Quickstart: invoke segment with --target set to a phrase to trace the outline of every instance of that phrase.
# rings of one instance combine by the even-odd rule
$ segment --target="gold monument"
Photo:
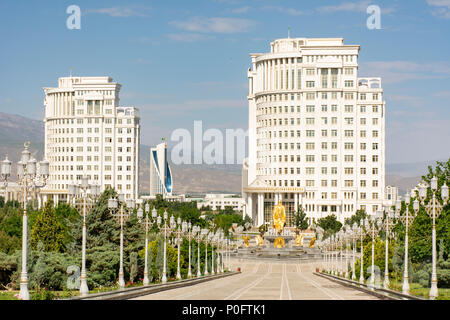
[[[295,239],[295,245],[298,246],[302,247],[303,246],[303,242],[304,236],[302,234],[298,234]]]
[[[262,246],[264,245],[264,241],[262,237],[259,235],[258,234],[255,238],[256,241],[258,246]]]
[[[249,244],[250,236],[242,236],[243,241],[244,239],[244,244],[247,249],[249,246]]]
[[[314,236],[311,240],[309,246],[309,248],[313,248],[314,246],[315,240],[316,242],[316,237]]]
[[[280,235],[283,230],[286,220],[285,207],[283,206],[281,201],[279,201],[277,205],[275,205],[273,212],[273,221],[274,227],[277,231],[278,235],[279,233]],[[285,247],[285,242],[283,238],[279,236],[274,241],[274,247],[279,248]]]

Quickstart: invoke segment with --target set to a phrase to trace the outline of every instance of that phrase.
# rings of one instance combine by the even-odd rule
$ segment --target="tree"
[[[332,214],[318,220],[317,224],[324,230],[324,235],[323,239],[325,239],[331,235],[337,232],[341,229],[342,225],[342,223],[337,220],[336,215]]]
[[[51,201],[47,201],[43,210],[38,216],[34,225],[31,232],[31,244],[33,248],[37,248],[37,244],[41,241],[43,244],[44,251],[53,251],[57,252],[61,251],[64,247],[64,236],[63,229],[61,225],[56,218],[55,211],[53,207],[53,203]]]
[[[299,230],[306,230],[308,227],[308,223],[306,219],[306,214],[301,206],[299,206],[297,211],[294,212],[294,224],[296,228],[296,234],[300,233],[299,232]]]
[[[360,209],[356,211],[355,214],[348,218],[345,218],[345,224],[351,226],[355,223],[356,223],[359,225],[361,224],[361,220],[363,220],[367,217],[367,213],[363,210]]]

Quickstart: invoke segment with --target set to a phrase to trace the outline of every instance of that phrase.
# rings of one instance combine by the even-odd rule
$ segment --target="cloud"
[[[364,77],[381,77],[383,83],[389,84],[394,83],[398,83],[411,80],[440,79],[450,78],[450,62],[439,62],[419,63],[407,61],[375,61],[373,62],[364,62],[360,64],[360,75]]]
[[[246,32],[250,31],[256,24],[256,22],[252,20],[245,19],[231,18],[222,18],[218,17],[208,18],[201,18],[197,17],[191,19],[187,21],[173,21],[169,22],[169,24],[181,29],[186,30],[191,32],[208,33],[217,33],[226,34]]]
[[[236,14],[240,14],[248,12],[248,10],[252,7],[246,6],[244,7],[237,8],[232,10],[232,12]]]
[[[265,6],[260,9],[267,11],[277,11],[281,13],[287,14],[293,16],[299,16],[307,14],[307,12],[299,10],[292,8],[287,8],[279,6]]]
[[[450,0],[426,0],[427,4],[430,6],[435,7],[439,7],[433,10],[432,9],[432,14],[439,17],[446,19],[450,19]]]
[[[104,8],[94,9],[90,9],[83,11],[83,14],[97,13],[102,14],[106,14],[112,17],[129,17],[133,16],[146,17],[150,15],[151,8],[147,7],[140,7],[132,6],[128,7],[118,6],[116,7]]]
[[[181,33],[177,34],[169,34],[168,37],[172,40],[182,42],[194,42],[202,40],[206,38],[203,34],[193,33]]]
[[[367,8],[372,4],[372,1],[366,0],[362,1],[356,2],[344,2],[337,5],[327,6],[322,6],[315,9],[319,12],[325,13],[346,12],[366,12]],[[389,14],[395,11],[395,8],[392,7],[384,8],[380,6],[381,9],[381,13],[388,14]]]

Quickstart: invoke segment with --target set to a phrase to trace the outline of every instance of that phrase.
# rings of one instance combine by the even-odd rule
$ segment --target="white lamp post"
[[[410,199],[410,194],[408,191],[405,195],[405,202],[406,208],[405,215],[401,216],[400,217],[400,218],[402,222],[405,226],[406,231],[405,236],[405,244],[404,267],[404,273],[403,278],[402,293],[405,294],[409,294],[409,289],[410,289],[409,285],[408,268],[408,232],[409,226],[413,221],[415,217],[413,216],[415,215],[410,215],[409,209]]]
[[[394,220],[397,219],[396,210],[392,211],[389,207],[385,214],[385,221],[384,228],[386,233],[385,236],[385,269],[384,280],[383,285],[385,289],[389,288],[390,279],[389,281],[389,270],[388,257],[389,243],[388,245],[390,234],[394,225]]]
[[[352,227],[352,275],[351,279],[354,280],[356,280],[356,269],[355,271],[356,265],[356,241],[358,238],[358,226],[356,222],[355,222]]]
[[[201,263],[200,250],[200,245],[202,238],[203,234],[203,230],[201,230],[199,226],[196,226],[197,240],[197,277],[200,277],[201,275],[201,266],[200,268]]]
[[[77,197],[81,197],[82,201],[83,212],[82,233],[82,267],[81,274],[80,295],[84,296],[88,295],[89,291],[87,283],[86,262],[86,218],[87,213],[86,202],[87,199],[91,200],[91,205],[100,194],[100,186],[92,184],[89,184],[87,176],[82,176],[81,183],[77,184],[73,183],[68,186],[68,194],[72,199],[76,199]],[[88,190],[90,192],[88,195]]]
[[[184,227],[187,232],[187,236],[189,243],[189,256],[188,261],[189,259],[188,266],[188,273],[187,277],[190,278],[192,277],[191,266],[191,240],[196,237],[197,229],[195,225],[193,228],[191,222],[187,223],[188,222],[184,222],[185,227]]]
[[[137,211],[137,215],[139,222],[144,224],[145,230],[145,249],[144,274],[143,285],[145,286],[149,285],[148,268],[148,232],[149,226],[150,224],[154,225],[157,221],[157,211],[154,207],[151,213],[152,215],[151,221],[149,218],[150,212],[150,206],[147,202],[144,207],[144,211],[141,206]],[[144,215],[145,213],[145,218],[146,219],[142,220]]]
[[[183,228],[182,222],[180,217],[178,217],[177,220],[177,224],[175,228],[176,231],[174,233],[176,237],[176,241],[178,249],[177,258],[177,270],[176,279],[180,280],[181,279],[180,266],[180,248],[183,234],[185,231]]]
[[[365,230],[367,230],[369,226],[369,222],[368,222],[367,218],[362,221],[361,222],[360,230],[361,240],[361,258],[360,273],[360,277],[359,282],[363,284],[364,284],[365,281],[364,276],[363,256],[363,237],[365,234]]]
[[[205,254],[204,275],[208,275],[208,271],[207,254],[208,236],[208,230],[206,229],[202,229],[202,235],[204,239],[205,247]]]
[[[427,197],[427,190],[428,186],[426,183],[422,183],[419,187],[419,197],[427,212],[432,218],[432,273],[431,286],[429,294],[430,299],[434,300],[438,295],[438,290],[437,281],[438,283],[436,268],[436,258],[437,254],[436,249],[436,224],[435,220],[440,214],[445,204],[447,204],[449,197],[448,186],[444,183],[441,188],[441,197],[443,201],[443,205],[441,205],[436,196],[436,193],[438,189],[438,179],[434,176],[431,180],[431,185],[432,199],[426,205],[425,200]]]
[[[125,285],[123,267],[123,225],[128,218],[131,214],[131,212],[134,208],[135,204],[134,200],[127,200],[125,203],[124,194],[119,194],[117,199],[115,198],[110,198],[108,201],[108,207],[112,215],[117,219],[120,224],[120,254],[119,277],[119,287],[124,289]]]
[[[373,289],[375,286],[375,269],[374,258],[375,254],[374,249],[374,244],[375,236],[377,235],[382,222],[381,220],[382,216],[382,212],[381,211],[377,211],[374,215],[371,216],[371,224],[372,228],[371,239],[372,245],[371,266],[371,281],[370,283]]]
[[[28,232],[28,221],[26,203],[27,205],[28,195],[34,196],[36,191],[44,187],[49,176],[49,162],[43,159],[39,164],[39,168],[37,168],[37,161],[31,156],[31,152],[28,150],[30,143],[26,142],[24,145],[24,150],[22,151],[21,158],[17,165],[18,183],[23,189],[23,215],[22,238],[22,265],[19,298],[22,300],[30,300],[28,285],[27,262],[27,248],[28,242],[27,238]],[[6,189],[8,179],[11,174],[11,163],[6,156],[6,158],[1,164],[1,174],[2,178],[5,182],[5,187]]]

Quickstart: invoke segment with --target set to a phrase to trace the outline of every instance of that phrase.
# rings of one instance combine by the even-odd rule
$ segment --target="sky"
[[[262,53],[270,51],[270,42],[279,38],[286,38],[290,27],[290,37],[343,37],[345,44],[356,44],[361,46],[359,57],[359,76],[381,77],[386,105],[386,163],[410,163],[431,160],[448,159],[450,154],[450,0],[333,1],[231,0],[148,1],[138,0],[119,1],[115,0],[49,0],[43,1],[1,0],[0,7],[0,111],[17,114],[35,119],[44,119],[43,87],[56,87],[58,77],[70,75],[70,67],[74,76],[109,76],[122,85],[120,105],[139,107],[141,118],[141,142],[150,146],[159,143],[164,136],[171,147],[170,134],[176,129],[183,128],[193,132],[194,120],[202,120],[203,128],[232,129],[248,129],[248,88],[247,71],[251,64],[250,53]],[[368,18],[367,7],[374,4],[381,8],[381,29],[369,29],[366,24]],[[66,22],[70,15],[66,11],[71,4],[81,8],[81,29],[67,29]]]

